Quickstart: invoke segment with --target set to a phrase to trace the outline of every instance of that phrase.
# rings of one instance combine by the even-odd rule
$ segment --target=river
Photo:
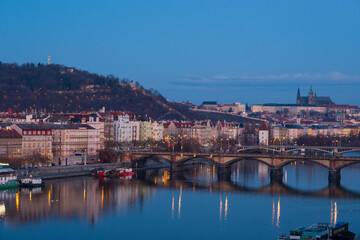
[[[299,162],[284,167],[284,175],[282,181],[271,181],[268,167],[261,163],[245,161],[233,165],[230,176],[219,179],[216,167],[210,164],[191,164],[182,171],[172,174],[165,168],[138,172],[132,180],[108,179],[100,181],[91,177],[83,177],[53,180],[48,180],[44,189],[0,191],[0,239],[62,239],[225,239],[277,239],[278,235],[288,233],[290,229],[319,222],[334,223],[345,221],[350,222],[350,230],[360,235],[360,165],[352,165],[341,170],[341,185],[328,184],[328,170],[320,166]]]

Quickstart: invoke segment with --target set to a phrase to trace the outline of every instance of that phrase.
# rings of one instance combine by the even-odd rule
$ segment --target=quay
[[[62,178],[82,176],[87,176],[91,175],[91,170],[97,168],[111,169],[125,166],[121,161],[116,163],[104,163],[94,164],[82,165],[60,166],[50,166],[27,169],[21,169],[15,170],[19,179],[26,175],[27,172],[40,177],[43,179],[51,179]]]

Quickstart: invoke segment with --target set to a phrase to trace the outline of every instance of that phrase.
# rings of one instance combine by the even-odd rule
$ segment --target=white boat
[[[42,179],[38,177],[34,177],[31,175],[28,177],[26,177],[20,180],[20,187],[43,187],[45,185],[42,181]]]

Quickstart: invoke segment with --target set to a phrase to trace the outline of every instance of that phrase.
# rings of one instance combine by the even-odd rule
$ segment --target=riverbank
[[[117,163],[104,163],[96,164],[82,165],[60,166],[41,167],[32,169],[20,169],[16,170],[17,175],[19,180],[20,179],[25,176],[27,172],[34,175],[38,176],[43,179],[49,179],[64,178],[71,177],[84,176],[91,175],[91,171],[96,168],[113,169],[113,168],[124,167],[126,164],[123,162],[119,162]]]

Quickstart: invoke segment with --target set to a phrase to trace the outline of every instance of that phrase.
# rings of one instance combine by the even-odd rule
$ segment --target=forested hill
[[[120,79],[112,75],[102,76],[73,68],[54,64],[47,65],[30,63],[21,65],[0,63],[0,105],[0,111],[6,111],[10,108],[15,112],[37,109],[37,110],[44,109],[48,112],[78,112],[92,110],[96,111],[104,106],[107,110],[135,112],[138,115],[146,115],[154,119],[165,118],[170,119],[185,120],[204,119],[208,118],[207,114],[191,112],[185,105],[167,101],[160,93],[153,89],[147,90],[142,87],[139,83],[135,83],[126,79]],[[216,116],[218,117],[209,117],[217,120],[222,120],[228,117]]]
[[[137,114],[146,115],[156,118],[167,113],[171,107],[167,106],[167,100],[157,92],[153,90],[145,90],[140,84],[129,81],[125,79],[121,80],[113,75],[103,76],[60,65],[28,64],[21,65],[0,63],[0,90],[2,93],[0,104],[0,111],[6,111],[10,108],[17,112],[26,110],[37,109],[45,109],[49,112],[53,111],[58,112],[77,112],[89,110],[97,110],[105,106],[107,110],[124,110],[133,112]]]

